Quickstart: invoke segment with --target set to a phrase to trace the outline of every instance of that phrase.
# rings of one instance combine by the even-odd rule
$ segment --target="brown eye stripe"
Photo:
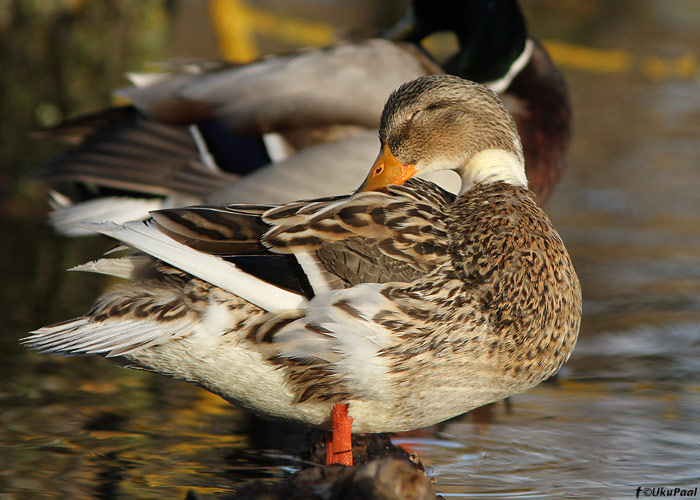
[[[426,106],[425,110],[430,111],[451,107],[454,103],[455,102],[450,100],[446,100],[444,101],[436,102],[429,104],[431,105]]]

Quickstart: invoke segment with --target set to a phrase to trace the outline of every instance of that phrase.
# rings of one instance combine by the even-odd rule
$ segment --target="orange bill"
[[[393,155],[387,143],[372,167],[370,172],[358,191],[375,191],[380,190],[389,185],[396,184],[401,184],[413,176],[417,171],[415,164],[404,165]]]

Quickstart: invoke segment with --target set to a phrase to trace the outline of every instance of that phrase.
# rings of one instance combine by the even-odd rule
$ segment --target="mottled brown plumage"
[[[24,341],[31,347],[55,353],[120,355],[131,364],[191,381],[255,412],[327,427],[332,404],[347,403],[357,432],[401,431],[428,425],[527,389],[556,372],[570,354],[578,334],[581,306],[580,286],[564,244],[527,187],[521,146],[513,123],[497,95],[482,86],[449,76],[437,74],[402,85],[388,100],[382,120],[381,154],[360,191],[352,195],[289,204],[278,207],[233,205],[192,207],[155,212],[152,223],[103,226],[96,229],[155,257],[157,261],[135,255],[122,261],[102,260],[88,268],[129,278],[134,283],[104,296],[90,313],[73,321],[40,329]],[[393,170],[385,167],[386,155],[418,172],[453,168],[463,180],[457,197],[426,181],[413,179],[400,186],[391,186]],[[381,190],[365,191],[369,184]]]

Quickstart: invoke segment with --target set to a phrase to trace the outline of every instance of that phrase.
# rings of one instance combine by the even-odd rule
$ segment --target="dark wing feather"
[[[134,108],[130,106],[117,107],[109,108],[92,113],[83,114],[63,121],[54,126],[38,130],[32,132],[32,138],[48,139],[74,145],[80,144],[88,136],[117,121],[128,119],[136,112]]]
[[[231,208],[219,206],[200,205],[182,208],[160,210],[151,212],[157,227],[163,232],[179,242],[187,245],[197,250],[214,255],[225,256],[263,254],[270,253],[260,242],[262,235],[271,227],[262,220],[261,215],[271,207],[251,206],[246,210],[240,207]]]
[[[314,296],[314,292],[309,282],[299,264],[293,256],[268,253],[264,255],[241,255],[225,257],[226,260],[235,264],[239,269],[267,282],[295,293],[300,293],[308,299]]]
[[[36,175],[43,180],[91,183],[101,186],[142,193],[160,195],[187,194],[203,197],[236,180],[238,176],[229,174],[202,162],[199,149],[191,132],[188,127],[163,124],[147,118],[134,109],[129,107],[115,109],[76,119],[52,131],[44,131],[42,135],[82,142],[46,162],[37,170]]]

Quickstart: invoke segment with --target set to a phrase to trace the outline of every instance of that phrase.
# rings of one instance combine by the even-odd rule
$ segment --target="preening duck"
[[[523,140],[528,178],[540,204],[546,199],[563,171],[570,130],[569,99],[562,77],[539,44],[528,36],[523,15],[515,0],[413,1],[412,29],[395,36],[405,42],[376,39],[267,58],[245,66],[209,62],[172,65],[160,74],[134,75],[134,86],[116,92],[133,103],[130,107],[113,109],[67,122],[46,134],[78,144],[43,165],[37,174],[48,182],[99,186],[100,197],[80,205],[57,195],[51,223],[59,232],[70,235],[83,232],[75,222],[146,218],[149,210],[197,203],[264,202],[277,203],[344,192],[358,185],[365,172],[367,159],[374,156],[376,135],[384,98],[403,82],[425,75],[444,72],[421,48],[420,42],[436,31],[454,32],[460,44],[457,53],[443,65],[445,72],[487,84],[502,95],[515,120]]]
[[[92,228],[138,251],[121,258],[104,258],[81,268],[120,276],[129,283],[102,296],[85,316],[34,331],[24,342],[29,348],[64,355],[97,354],[197,384],[255,413],[335,430],[329,460],[347,463],[350,421],[357,433],[403,431],[430,425],[530,388],[555,373],[568,358],[577,338],[581,314],[580,285],[563,242],[527,187],[522,149],[514,123],[497,95],[481,85],[448,75],[430,75],[405,83],[388,98],[380,122],[380,154],[359,190],[351,195],[270,206],[238,205],[186,207],[152,212],[152,221],[96,225]],[[456,196],[425,180],[411,178],[415,173],[449,169],[458,172],[462,185]]]

